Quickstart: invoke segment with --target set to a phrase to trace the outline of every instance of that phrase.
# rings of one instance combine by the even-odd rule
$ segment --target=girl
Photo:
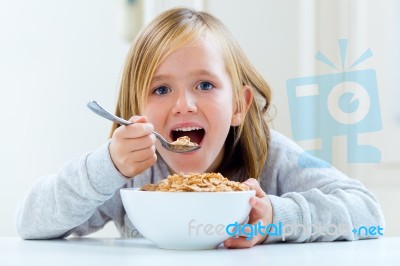
[[[112,219],[123,237],[131,237],[140,235],[127,217],[121,202],[119,191],[120,187],[138,187],[148,183],[155,183],[172,173],[183,172],[220,172],[229,179],[246,183],[256,189],[256,195],[250,202],[252,209],[248,223],[293,225],[296,230],[285,236],[274,235],[266,236],[258,235],[249,240],[244,237],[227,239],[224,243],[225,247],[234,248],[250,247],[257,244],[284,241],[300,242],[313,241],[353,240],[372,236],[354,234],[351,229],[363,226],[383,226],[383,217],[375,197],[358,182],[345,176],[334,168],[300,168],[297,162],[302,149],[280,134],[268,128],[267,113],[271,100],[271,92],[266,82],[251,65],[224,25],[217,19],[209,14],[184,8],[177,8],[162,13],[146,28],[137,37],[128,56],[123,75],[115,114],[135,123],[129,126],[113,125],[111,139],[97,150],[69,162],[56,174],[44,177],[29,191],[17,212],[17,230],[24,239],[36,239],[64,237],[72,234],[82,236],[100,229]],[[171,141],[186,134],[193,141],[201,145],[201,149],[185,154],[173,153],[162,148],[153,135],[154,129]],[[343,230],[334,234],[320,230],[316,232],[308,229],[319,225],[332,225],[340,225]]]

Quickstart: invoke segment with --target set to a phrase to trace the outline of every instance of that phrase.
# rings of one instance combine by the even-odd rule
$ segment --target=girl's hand
[[[129,119],[129,121],[135,123],[128,126],[121,126],[116,129],[112,135],[111,142],[109,146],[109,150],[113,163],[120,173],[126,177],[134,177],[153,165],[157,159],[155,145],[156,139],[152,132],[154,128],[152,124],[148,122],[146,117],[142,116],[134,116]]]
[[[248,224],[254,225],[261,221],[261,226],[266,226],[272,223],[273,219],[273,212],[271,203],[267,195],[261,188],[257,180],[252,178],[251,178],[243,182],[256,190],[256,195],[250,199],[250,203],[253,209],[250,211]],[[236,238],[229,238],[224,242],[224,246],[228,248],[248,248],[267,240],[268,234],[264,236],[258,233],[252,239],[246,240],[247,236],[242,235]]]

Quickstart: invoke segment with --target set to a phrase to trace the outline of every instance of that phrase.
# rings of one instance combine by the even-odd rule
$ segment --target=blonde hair
[[[246,110],[246,104],[243,92],[243,86],[246,85],[250,87],[255,95],[243,121],[240,126],[231,128],[225,143],[225,150],[223,164],[218,171],[229,177],[241,170],[239,181],[243,181],[250,177],[257,179],[267,158],[269,140],[270,136],[266,116],[270,105],[271,93],[269,86],[259,73],[254,69],[229,31],[221,21],[206,12],[200,12],[186,8],[175,8],[164,12],[157,17],[144,29],[137,36],[128,55],[125,65],[120,86],[120,91],[116,108],[116,115],[128,119],[135,114],[140,114],[146,104],[152,78],[157,68],[166,57],[181,47],[202,38],[208,37],[215,42],[223,58],[233,85],[233,102],[236,110]],[[111,135],[119,125],[113,124]]]

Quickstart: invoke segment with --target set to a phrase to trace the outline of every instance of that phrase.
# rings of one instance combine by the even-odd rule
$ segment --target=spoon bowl
[[[126,120],[116,116],[107,111],[99,104],[95,101],[91,101],[87,103],[87,107],[95,113],[100,116],[118,124],[127,126],[133,124],[132,122]],[[180,153],[184,153],[193,151],[198,149],[202,147],[198,145],[184,145],[174,144],[169,142],[157,132],[153,131],[153,133],[159,140],[162,146],[163,147],[168,150],[173,152]]]

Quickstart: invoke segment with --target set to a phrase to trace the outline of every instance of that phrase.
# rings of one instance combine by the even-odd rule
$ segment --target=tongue
[[[173,135],[174,136],[174,140],[178,139],[179,137],[188,136],[190,139],[190,141],[199,144],[202,140],[204,135],[204,131],[202,130],[192,130],[190,131],[175,131]]]

